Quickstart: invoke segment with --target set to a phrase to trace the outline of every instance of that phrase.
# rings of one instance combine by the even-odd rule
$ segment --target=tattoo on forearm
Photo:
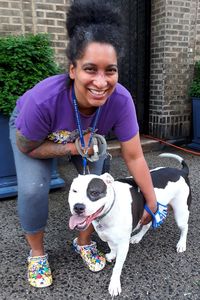
[[[20,148],[23,152],[29,152],[38,147],[42,144],[42,141],[32,141],[28,139],[24,136],[21,133],[17,132],[17,143]]]
[[[17,133],[17,144],[20,150],[25,153],[31,157],[35,158],[44,159],[66,156],[70,157],[72,155],[69,144],[71,145],[74,143],[65,144],[61,144],[55,143],[51,141],[46,140],[42,141],[33,141],[29,140],[18,132]]]
[[[67,148],[67,144],[63,145],[64,144],[60,144],[54,143],[50,141],[46,141],[43,143],[37,148],[29,152],[29,156],[42,159],[52,158],[64,156],[71,156],[71,152],[70,149],[65,149]]]

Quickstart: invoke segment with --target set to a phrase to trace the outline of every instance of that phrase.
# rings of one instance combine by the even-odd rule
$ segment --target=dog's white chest
[[[110,236],[110,231],[108,227],[107,225],[106,227],[106,224],[100,221],[96,221],[96,220],[92,222],[95,229],[95,230],[101,239],[106,242],[109,240]]]

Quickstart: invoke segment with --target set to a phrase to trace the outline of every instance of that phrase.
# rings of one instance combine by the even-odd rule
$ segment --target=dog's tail
[[[159,155],[160,157],[173,158],[179,161],[182,166],[182,169],[184,173],[188,176],[189,172],[189,168],[182,157],[178,155],[170,153],[163,153]]]

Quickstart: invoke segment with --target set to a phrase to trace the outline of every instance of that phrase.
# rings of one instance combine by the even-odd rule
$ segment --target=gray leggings
[[[14,155],[17,176],[18,188],[18,211],[20,222],[22,227],[25,232],[31,234],[35,233],[44,229],[46,225],[48,216],[48,197],[51,175],[51,171],[52,159],[34,159],[21,152],[18,148],[16,144],[16,133],[15,120],[17,116],[17,110],[15,109],[10,119],[10,138]],[[94,163],[90,163],[89,168],[90,168],[90,172],[98,175],[102,174],[103,170],[104,162],[107,157],[102,157],[100,160]],[[78,173],[82,173],[82,158],[79,156],[72,157],[72,161],[77,169]]]

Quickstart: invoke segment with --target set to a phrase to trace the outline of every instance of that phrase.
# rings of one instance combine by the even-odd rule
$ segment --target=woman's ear
[[[70,64],[69,69],[69,75],[70,79],[74,80],[75,78],[75,66],[72,64]]]

